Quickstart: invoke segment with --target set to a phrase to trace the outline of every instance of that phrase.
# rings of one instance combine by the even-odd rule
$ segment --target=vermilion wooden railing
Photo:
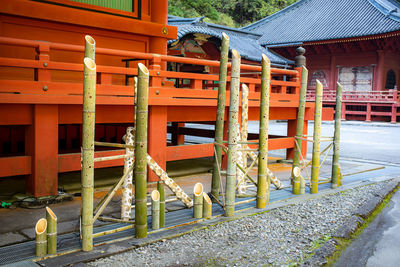
[[[54,51],[78,52],[83,54],[84,46],[0,37],[0,44],[9,46],[28,47],[34,48],[36,52],[36,59],[22,58],[0,57],[0,67],[32,69],[36,72],[35,78],[31,80],[9,79],[2,79],[0,85],[1,103],[39,103],[72,104],[81,103],[82,87],[82,80],[60,81],[51,80],[54,71],[83,72],[83,64],[77,63],[54,61],[50,55]],[[160,66],[168,62],[207,66],[216,68],[220,65],[218,61],[179,57],[104,48],[96,48],[96,55],[110,56],[147,61],[150,69],[150,104],[168,104],[173,105],[192,104],[209,105],[208,100],[214,101],[218,93],[214,90],[208,90],[218,85],[209,85],[218,82],[218,74],[203,74],[162,70]],[[121,61],[121,66],[115,66],[97,65],[97,72],[99,77],[97,86],[98,104],[131,104],[133,95],[132,87],[112,82],[112,75],[137,75],[136,67],[126,68]],[[299,84],[299,71],[293,70],[272,68],[271,97],[271,102],[298,102]],[[258,100],[259,95],[257,92],[260,86],[260,78],[261,66],[241,64],[241,70],[246,73],[241,79],[241,83],[246,83],[250,89],[249,100]],[[183,79],[191,81],[187,86],[175,86],[178,79]],[[197,98],[201,103],[196,101]]]
[[[383,91],[343,91],[343,101],[353,102],[378,102],[391,103],[400,102],[400,93],[396,90],[390,89]],[[323,95],[323,101],[336,101],[336,91],[332,90],[324,90]],[[307,100],[314,101],[315,97],[315,92],[310,90],[307,94]]]

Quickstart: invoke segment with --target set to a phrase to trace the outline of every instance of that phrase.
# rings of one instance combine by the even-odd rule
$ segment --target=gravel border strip
[[[261,214],[271,210],[295,204],[302,203],[307,200],[314,199],[318,199],[328,195],[334,194],[354,188],[367,185],[375,184],[377,181],[360,181],[345,185],[336,189],[329,189],[322,191],[318,194],[314,195],[307,194],[272,203],[264,209],[260,209],[252,208],[236,212],[234,217],[215,217],[209,220],[205,220],[192,224],[186,225],[152,234],[144,239],[134,239],[131,237],[124,238],[124,240],[116,240],[104,245],[95,247],[92,252],[75,252],[37,262],[43,266],[63,266],[72,264],[76,264],[80,262],[86,262],[101,258],[107,257],[167,239],[171,239],[196,231],[206,229],[212,226],[220,224],[229,221],[233,221],[251,215]],[[317,257],[322,261],[334,253],[333,246],[336,249],[334,237],[326,242],[322,247],[316,250],[314,255],[309,259]],[[394,190],[399,183],[400,179],[389,183],[383,191],[388,194]],[[382,193],[382,199],[387,195]],[[308,262],[307,260],[304,264]]]

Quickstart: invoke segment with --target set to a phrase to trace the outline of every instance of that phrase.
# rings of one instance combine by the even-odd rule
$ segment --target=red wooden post
[[[391,123],[396,123],[397,121],[397,103],[393,103],[392,105],[391,114]]]
[[[148,133],[148,153],[158,164],[161,168],[166,169],[167,149],[167,106],[149,106]],[[148,181],[157,181],[160,179],[148,168]]]
[[[371,120],[371,103],[367,103],[366,119],[367,122],[370,122]]]
[[[342,102],[342,118],[340,119],[345,120],[346,120],[346,103]]]
[[[172,122],[172,131],[171,135],[172,139],[172,144],[175,145],[184,145],[185,140],[185,136],[181,134],[180,135],[179,128],[186,126],[185,125],[185,123]]]
[[[55,195],[57,194],[58,178],[58,105],[32,105],[33,122],[31,126],[27,127],[25,142],[26,150],[26,154],[31,156],[31,175],[28,176],[26,182],[26,191],[36,197]],[[50,59],[49,54],[50,49],[48,43],[44,43],[39,45],[36,50],[37,54],[35,58],[43,64],[43,68],[39,68],[35,69],[35,80],[47,82],[51,81],[51,73],[46,68]],[[43,85],[43,92],[46,93],[49,89],[47,85]]]
[[[26,153],[32,157],[31,166],[31,175],[28,176],[26,182],[26,191],[36,197],[55,195],[57,194],[58,178],[58,105],[32,105],[33,119],[33,124],[27,128],[26,141]]]

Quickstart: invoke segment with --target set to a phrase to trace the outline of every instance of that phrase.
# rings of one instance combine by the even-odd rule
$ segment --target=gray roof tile
[[[241,29],[264,35],[258,41],[263,45],[282,45],[303,42],[347,38],[373,35],[391,32],[400,30],[400,3],[394,0],[301,0],[274,14]]]
[[[168,16],[168,24],[174,26],[178,26],[178,32],[176,40],[169,40],[169,44],[187,35],[193,33],[199,33],[212,36],[220,39],[223,32],[224,32],[230,37],[230,49],[236,49],[241,55],[241,57],[252,61],[260,62],[262,53],[267,55],[271,61],[272,64],[284,65],[293,64],[293,62],[270,51],[261,46],[258,40],[261,36],[260,34],[254,33],[248,31],[214,24],[202,22],[202,18],[183,18],[172,16]]]

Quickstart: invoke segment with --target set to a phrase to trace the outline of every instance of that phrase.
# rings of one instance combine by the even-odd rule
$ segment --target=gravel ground
[[[360,206],[386,185],[387,181],[360,187],[315,199],[308,200],[302,203],[288,206],[257,215],[245,217],[237,220],[220,224],[207,229],[191,233],[175,239],[158,242],[123,253],[89,263],[90,266],[180,266],[209,265],[228,266],[295,265],[302,262],[313,250],[317,248],[325,241],[329,239],[331,234]]]

